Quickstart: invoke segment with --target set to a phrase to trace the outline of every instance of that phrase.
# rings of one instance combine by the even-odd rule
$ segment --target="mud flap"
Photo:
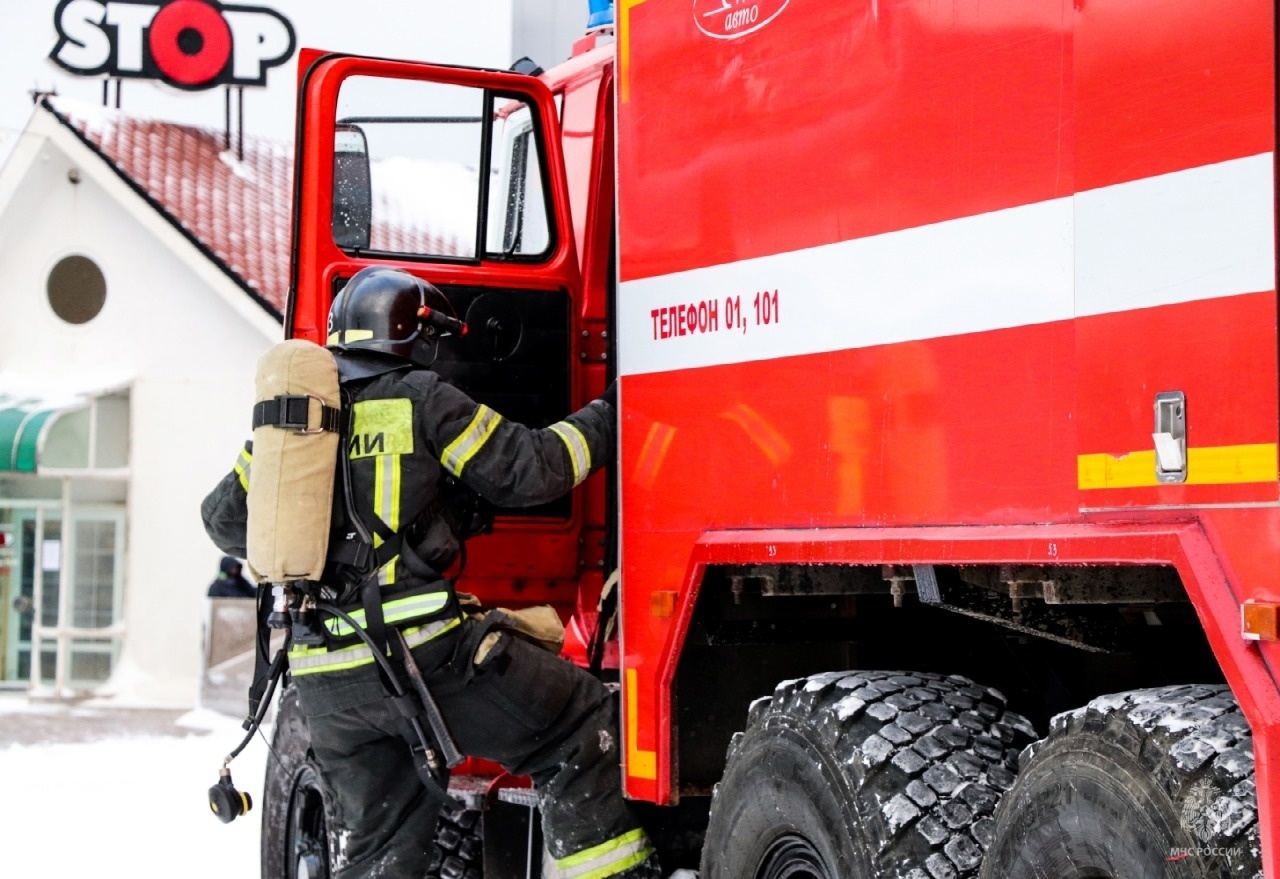
[[[543,842],[537,796],[531,788],[502,788],[484,814],[484,879],[541,879]]]

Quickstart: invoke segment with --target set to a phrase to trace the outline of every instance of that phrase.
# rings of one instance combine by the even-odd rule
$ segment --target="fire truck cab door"
[[[290,300],[286,320],[287,335],[326,344],[328,308],[337,292],[361,268],[378,265],[400,268],[437,285],[469,328],[466,337],[442,352],[433,368],[455,385],[512,420],[538,428],[555,422],[582,403],[576,323],[582,289],[560,143],[556,100],[541,80],[520,74],[304,51],[300,57]],[[538,508],[500,513],[494,533],[483,537],[484,551],[470,552],[467,577],[576,578],[581,514],[572,496]]]

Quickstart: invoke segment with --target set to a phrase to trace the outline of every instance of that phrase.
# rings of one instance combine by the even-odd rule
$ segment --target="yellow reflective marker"
[[[627,774],[632,777],[647,780],[656,780],[656,752],[641,749],[637,747],[638,725],[638,695],[637,674],[635,669],[628,669],[626,673],[627,737]]]
[[[1181,485],[1212,485],[1275,482],[1278,477],[1277,444],[1251,444],[1233,446],[1189,448],[1187,454],[1187,479]],[[1084,490],[1148,487],[1162,485],[1156,475],[1156,458],[1154,450],[1145,450],[1123,455],[1091,454],[1078,456],[1078,488]]]

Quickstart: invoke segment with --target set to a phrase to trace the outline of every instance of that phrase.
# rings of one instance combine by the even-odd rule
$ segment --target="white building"
[[[254,368],[259,354],[278,338],[286,286],[291,155],[283,147],[249,138],[243,163],[222,154],[221,133],[190,128],[45,102],[38,106],[16,150],[0,174],[0,315],[0,530],[7,536],[0,560],[0,681],[61,695],[95,689],[132,703],[191,705],[195,700],[199,678],[204,594],[220,558],[203,532],[198,509],[203,496],[230,467],[249,430]]]
[[[242,161],[227,152],[220,117],[206,129],[144,119],[56,98],[39,102],[0,172],[0,501],[0,686],[51,696],[108,695],[121,704],[193,706],[199,692],[206,587],[216,573],[219,554],[203,533],[199,502],[232,465],[249,430],[254,370],[258,356],[280,337],[288,280],[292,147],[246,135]],[[548,67],[565,57],[587,18],[585,0],[547,0],[538,4],[500,4],[503,16],[456,22],[463,35],[488,34],[483,51],[513,58],[528,54]],[[281,77],[264,99],[278,102],[280,88],[292,91],[291,77]],[[300,18],[307,7],[284,2],[281,9]]]

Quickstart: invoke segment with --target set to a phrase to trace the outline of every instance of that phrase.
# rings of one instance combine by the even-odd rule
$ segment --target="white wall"
[[[216,292],[190,262],[181,257],[106,191],[85,161],[80,184],[68,183],[67,171],[78,163],[48,140],[40,140],[37,153],[6,207],[0,206],[0,263],[5,269],[0,296],[0,372],[41,375],[87,386],[131,381],[131,465],[125,607],[125,652],[113,683],[122,701],[183,706],[194,704],[198,688],[205,586],[216,574],[219,555],[207,539],[199,516],[199,502],[231,465],[249,431],[255,358],[274,341]],[[75,252],[91,257],[102,268],[107,282],[106,306],[96,319],[83,326],[69,326],[52,313],[45,294],[46,275],[58,259]],[[13,180],[12,166],[0,178],[0,195]]]
[[[515,4],[513,15],[512,61],[521,56],[529,56],[546,70],[568,59],[574,42],[585,34],[589,12],[587,0],[540,0],[533,2],[526,0]]]

